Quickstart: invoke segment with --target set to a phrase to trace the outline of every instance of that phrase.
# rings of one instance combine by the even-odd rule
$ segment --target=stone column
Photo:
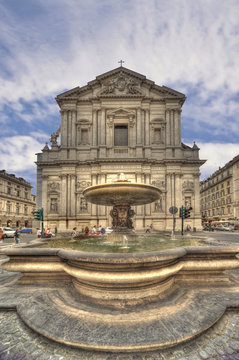
[[[106,207],[104,206],[99,206],[99,215],[105,216],[106,214]],[[105,174],[101,174],[97,176],[99,177],[97,178],[100,178],[100,184],[102,184],[106,183],[105,178]]]
[[[74,109],[72,112],[72,122],[71,137],[71,143],[72,147],[76,147],[76,112]]]
[[[146,204],[145,207],[145,215],[147,216],[151,215],[151,204]],[[150,184],[150,174],[146,174],[146,184]]]
[[[137,108],[137,127],[136,125],[137,132],[136,137],[137,141],[137,145],[142,145],[142,125],[141,108]]]
[[[128,146],[131,147],[135,145],[134,142],[134,136],[133,132],[135,131],[134,126],[134,120],[132,116],[130,116],[129,119],[129,130],[128,128],[129,133]]]
[[[136,209],[136,214],[138,215],[142,215],[143,213],[143,207],[144,207],[142,204],[141,206],[137,206]],[[136,176],[136,182],[138,183],[142,183],[142,177],[141,173],[137,173]]]
[[[71,216],[71,175],[68,174],[67,177],[67,183],[66,200],[67,205],[66,207],[66,211],[67,217],[70,216]]]
[[[145,110],[145,144],[147,147],[150,143],[150,126],[149,121],[150,123],[149,114],[149,110]]]
[[[71,216],[76,216],[76,175],[71,175],[71,194],[70,199],[71,197],[70,201],[71,211]]]
[[[97,144],[100,145],[101,145],[101,120],[102,108],[101,110],[97,112],[97,129],[98,127],[97,132]]]
[[[48,182],[48,177],[47,175],[43,175],[42,178],[42,206],[44,209],[44,215],[48,215],[48,208],[47,204],[48,206],[47,199],[48,199],[47,192],[48,188],[47,190]]]
[[[107,131],[106,129],[107,133],[107,145],[108,147],[112,147],[114,145],[113,132],[113,116],[110,116],[107,120],[107,126],[106,124]]]
[[[175,144],[176,146],[180,146],[181,144],[181,110],[179,109],[175,111]]]
[[[67,147],[67,112],[68,111],[64,110],[59,111],[61,112],[61,143],[62,147]]]
[[[66,179],[67,175],[63,174],[62,176],[61,174],[61,206],[60,215],[62,216],[66,216],[66,205],[67,193],[66,182],[67,184]]]
[[[105,110],[103,107],[101,110],[101,118],[100,133],[100,143],[101,145],[105,145],[106,144],[105,139],[106,141],[105,136]]]
[[[175,145],[175,110],[171,110],[171,117],[170,115],[171,119],[171,145]]]
[[[168,213],[168,208],[171,206],[172,202],[172,189],[171,174],[167,174],[166,176],[167,186],[167,192],[165,204],[165,212],[167,216]]]
[[[166,115],[165,113],[166,119],[166,145],[171,145],[171,130],[170,115],[170,110],[166,110]]]
[[[71,138],[72,132],[72,113],[73,112],[69,111],[67,113],[67,147],[71,147],[72,141],[72,136]]]
[[[96,216],[97,214],[97,205],[93,204],[91,204],[91,214],[92,216]],[[93,174],[91,178],[92,186],[97,185],[97,175]]]
[[[92,142],[93,146],[97,146],[97,131],[98,133],[97,128],[97,110],[93,110],[92,125]]]

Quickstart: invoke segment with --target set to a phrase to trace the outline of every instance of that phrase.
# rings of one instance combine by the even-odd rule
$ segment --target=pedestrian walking
[[[14,234],[14,238],[17,245],[18,244],[20,243],[20,232],[19,228],[16,228],[16,230]]]

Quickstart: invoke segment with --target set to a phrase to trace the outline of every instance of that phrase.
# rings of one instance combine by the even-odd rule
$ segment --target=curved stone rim
[[[109,206],[111,206],[118,202],[123,201],[131,205],[144,205],[158,200],[162,192],[159,188],[149,184],[136,183],[124,182],[120,182],[116,183],[113,183],[96,185],[88,187],[83,191],[83,196],[89,201],[94,204]],[[148,192],[147,196],[143,197],[143,190]],[[109,189],[111,190],[111,195],[109,196]]]

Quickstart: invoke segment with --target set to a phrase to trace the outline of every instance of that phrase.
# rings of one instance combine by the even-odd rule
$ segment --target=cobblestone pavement
[[[97,352],[85,351],[60,344],[35,333],[24,324],[15,311],[6,311],[0,308],[0,360],[79,360],[155,360],[210,360],[214,359],[221,360],[239,360],[239,310],[233,310],[227,311],[221,319],[210,329],[203,334],[194,339],[182,344],[173,347],[169,349],[148,352],[120,354]],[[1,276],[5,277],[5,272],[0,269]]]
[[[14,311],[0,311],[0,360],[49,360],[78,360],[76,359],[87,360],[93,359],[100,360],[201,360],[205,359],[210,360],[214,359],[223,360],[234,360],[239,359],[239,311],[229,311],[209,330],[195,339],[167,350],[156,351],[152,352],[121,354],[94,352],[86,351],[66,346],[47,339],[35,333],[25,326]]]

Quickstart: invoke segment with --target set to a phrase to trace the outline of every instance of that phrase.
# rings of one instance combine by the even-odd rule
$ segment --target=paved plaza
[[[19,360],[23,359],[28,360],[37,359],[41,360],[48,359],[59,359],[74,360],[78,359],[87,360],[91,359],[102,360],[173,360],[184,360],[222,359],[226,360],[239,359],[239,309],[236,308],[228,309],[222,317],[211,328],[195,338],[185,343],[182,343],[171,348],[149,352],[127,353],[118,354],[114,353],[96,352],[83,350],[62,344],[56,342],[34,332],[25,324],[14,309],[14,307],[9,306],[7,307],[1,307],[0,316],[0,360]],[[0,269],[0,294],[6,292],[17,279],[18,275]],[[206,233],[206,236],[215,239],[219,238],[225,244],[239,243],[239,233]],[[34,240],[34,235],[23,235],[21,245],[28,244]],[[20,245],[14,245],[12,240],[8,238],[1,247],[9,246],[16,247]],[[233,271],[232,274],[236,282],[239,277],[239,271]]]

